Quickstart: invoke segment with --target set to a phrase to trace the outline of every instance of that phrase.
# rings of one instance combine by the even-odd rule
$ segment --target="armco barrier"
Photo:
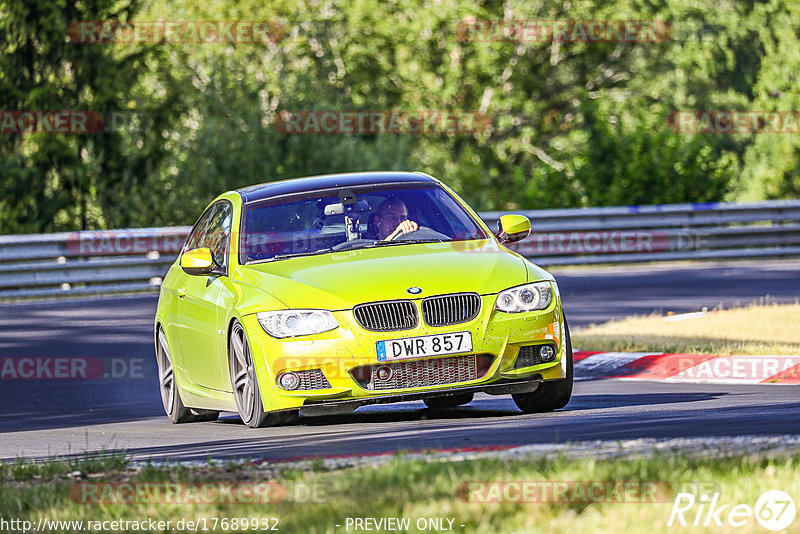
[[[534,232],[528,239],[511,247],[541,265],[615,264],[657,261],[800,257],[800,199],[753,203],[720,203],[519,211],[531,219]],[[172,227],[30,235],[0,236],[0,298],[16,298],[155,290],[183,244],[190,227]],[[493,230],[498,219],[504,212],[489,212],[480,214]]]

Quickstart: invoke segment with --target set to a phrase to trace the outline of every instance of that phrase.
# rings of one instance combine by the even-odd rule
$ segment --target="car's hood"
[[[531,275],[539,280],[552,277],[490,239],[481,241],[423,244],[410,244],[299,257],[245,266],[237,269],[237,276],[245,285],[254,286],[270,294],[291,308],[347,309],[364,302],[420,297],[457,292],[493,293],[527,282],[529,269],[536,270]],[[411,295],[407,289],[418,286],[423,292],[417,296]]]

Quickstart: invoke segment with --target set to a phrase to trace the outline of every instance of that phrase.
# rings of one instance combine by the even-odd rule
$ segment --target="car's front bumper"
[[[334,311],[340,327],[327,333],[284,340],[274,339],[265,333],[253,314],[241,318],[247,332],[266,411],[302,408],[305,413],[319,413],[349,411],[363,404],[395,402],[470,391],[511,393],[534,390],[541,381],[566,378],[564,326],[559,297],[555,296],[549,307],[537,312],[510,314],[496,311],[495,306],[496,295],[484,295],[479,315],[469,322],[445,327],[428,327],[422,320],[416,328],[399,332],[372,332],[364,330],[356,321],[351,310]],[[361,366],[383,364],[377,360],[376,341],[464,331],[470,331],[474,347],[470,354],[487,355],[491,357],[489,368],[478,379],[388,390],[369,390],[353,377],[352,371]],[[277,385],[277,376],[284,371],[301,371],[311,369],[321,369],[330,387],[318,389],[285,391]],[[515,368],[520,346],[550,344],[556,346],[556,358],[550,362]],[[444,358],[449,356],[396,360],[395,363]]]

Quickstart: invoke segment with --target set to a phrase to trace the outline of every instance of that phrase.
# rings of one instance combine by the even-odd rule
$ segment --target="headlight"
[[[266,332],[274,338],[283,338],[323,333],[337,328],[339,324],[331,312],[324,310],[286,310],[284,311],[262,312],[257,314],[257,319]]]
[[[526,312],[544,309],[548,307],[552,300],[552,290],[549,282],[545,281],[523,285],[503,291],[499,293],[496,304],[496,309],[503,312],[512,313]]]

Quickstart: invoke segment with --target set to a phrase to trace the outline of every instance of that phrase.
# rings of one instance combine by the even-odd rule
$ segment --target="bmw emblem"
[[[421,293],[422,293],[422,289],[418,287],[411,287],[407,289],[408,294],[417,295]]]

